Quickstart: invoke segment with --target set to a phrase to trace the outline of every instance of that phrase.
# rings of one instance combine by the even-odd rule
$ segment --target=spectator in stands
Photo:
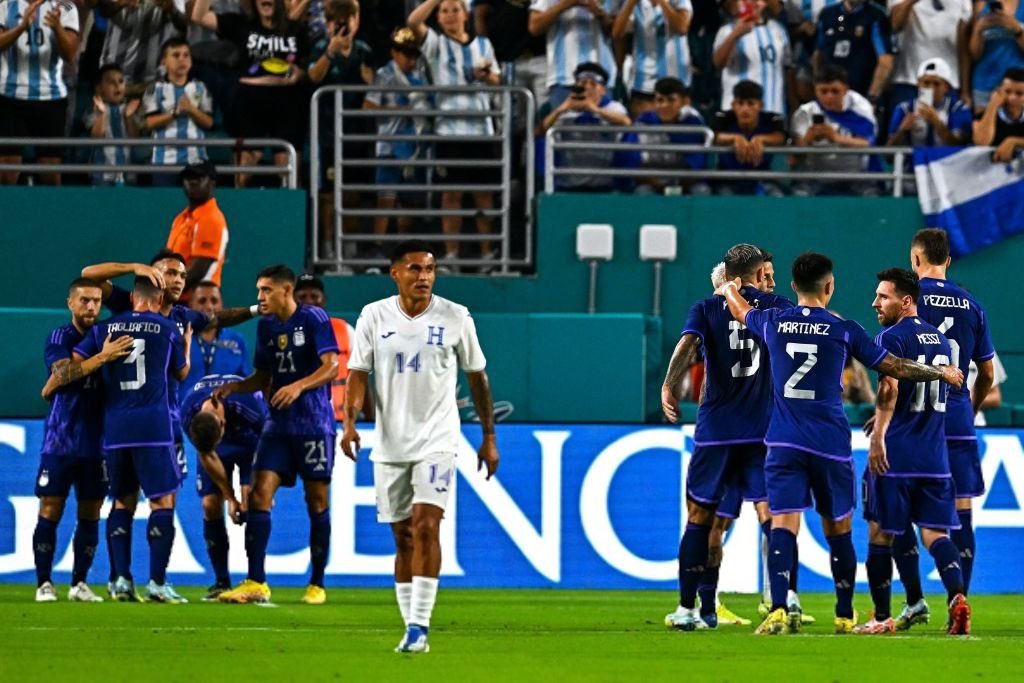
[[[68,90],[64,77],[65,62],[73,60],[79,46],[79,19],[77,10],[71,4],[54,0],[1,0],[0,5],[0,119],[0,135],[7,137],[60,137],[64,135],[67,114]],[[63,149],[50,147],[37,149],[38,163],[59,164]],[[0,163],[19,164],[22,159],[22,148],[0,148]],[[0,184],[17,184],[19,172],[1,172]],[[46,184],[60,185],[59,173],[43,173],[39,178]]]
[[[973,137],[975,145],[992,146],[997,147],[992,158],[998,162],[1007,162],[1013,159],[1019,150],[1024,149],[1024,68],[1011,68],[1006,71],[1000,88],[990,97],[982,117],[974,123]]]
[[[401,28],[393,33],[391,45],[391,61],[376,72],[375,84],[388,88],[395,86],[421,86],[427,83],[419,66],[420,51],[415,36],[409,28]],[[399,201],[399,192],[392,187],[406,183],[423,183],[423,168],[388,166],[379,166],[376,171],[376,184],[382,188],[378,191],[377,209],[395,209]],[[368,93],[362,107],[369,109],[406,109],[430,106],[426,94],[384,90]],[[418,135],[426,132],[429,126],[425,117],[396,116],[378,118],[377,132],[381,135]],[[423,146],[413,141],[381,141],[376,143],[376,158],[384,160],[405,160],[425,158]],[[390,220],[389,216],[376,216],[374,220],[374,234],[387,235]],[[412,219],[406,216],[398,216],[396,220],[398,233],[408,233],[412,226]],[[380,256],[384,255],[383,249],[378,245]]]
[[[953,91],[953,99],[970,103],[970,80],[969,27],[972,15],[971,0],[943,0],[936,2],[929,0],[888,0],[892,30],[899,38],[889,95],[889,107],[892,112],[902,103],[914,100],[918,97],[918,70],[920,65],[935,59],[941,59],[951,68],[948,80]]]
[[[680,125],[705,127],[705,121],[698,111],[691,106],[689,93],[685,85],[678,78],[667,76],[657,80],[654,85],[654,110],[640,114],[636,122],[647,126]],[[641,167],[653,169],[702,169],[706,167],[706,155],[701,153],[660,152],[645,149],[641,154]],[[652,176],[639,179],[636,191],[640,193],[681,193],[683,188],[688,188],[691,194],[706,195],[711,191],[706,183],[687,179]],[[638,134],[639,142],[647,144],[676,144],[699,145],[706,144],[704,133],[681,133],[642,132]]]
[[[547,97],[547,65],[545,36],[531,34],[529,30],[530,0],[474,0],[472,6],[475,33],[479,36],[486,36],[492,42],[497,60],[504,66],[504,83],[526,88],[533,93],[535,106],[539,106]]]
[[[688,86],[692,77],[692,71],[687,36],[693,11],[690,0],[622,0],[612,27],[612,37],[616,40],[624,39],[627,34],[633,34],[633,74],[628,85],[631,117],[636,118],[642,113],[653,109],[655,94],[654,86],[658,79],[667,76],[674,77]]]
[[[542,138],[551,127],[562,124],[607,126],[612,125],[629,125],[631,120],[625,107],[607,95],[608,73],[599,63],[586,62],[577,66],[573,73],[576,81],[569,97],[558,106],[551,109],[538,126],[537,135]],[[616,152],[612,145],[605,145],[603,149],[565,151],[560,166],[596,168],[616,166]],[[614,178],[605,176],[569,176],[559,179],[558,187],[579,191],[605,192],[614,188]],[[562,139],[594,142],[605,140],[611,143],[622,139],[622,133],[596,134],[578,132],[565,134]]]
[[[469,86],[475,84],[496,85],[500,83],[500,70],[490,41],[484,37],[471,38],[467,30],[469,14],[464,0],[425,0],[408,16],[409,27],[419,41],[432,84],[443,86]],[[452,141],[436,144],[436,157],[440,163],[439,174],[446,185],[455,186],[473,184],[498,185],[502,182],[499,167],[445,165],[445,161],[488,160],[501,159],[496,143],[459,141],[458,136],[494,136],[495,130],[493,118],[442,116],[436,120],[437,133],[451,137]],[[442,110],[467,110],[485,112],[491,109],[490,97],[485,93],[437,94],[437,107]],[[475,220],[478,233],[482,235],[491,233],[491,218],[483,213],[493,208],[493,193],[489,191],[472,192],[477,214]],[[441,206],[447,210],[462,210],[463,193],[460,189],[442,191]],[[458,215],[442,216],[442,229],[445,235],[459,235],[462,229],[462,217]],[[489,241],[481,241],[479,258],[493,261],[499,254]],[[459,241],[445,242],[445,254],[440,261],[456,259],[459,254]],[[426,21],[436,11],[441,34],[426,25]]]
[[[191,20],[236,45],[242,55],[242,73],[236,93],[227,113],[228,132],[237,137],[268,137],[283,138],[300,151],[303,147],[308,110],[303,83],[309,50],[307,36],[302,27],[287,19],[284,0],[255,0],[253,16],[237,13],[216,13],[210,10],[212,0],[195,0]],[[262,150],[249,148],[239,152],[239,162],[244,165],[256,165],[262,157]],[[287,164],[287,152],[279,151],[274,154],[274,165],[283,166]],[[240,174],[236,181],[240,187],[249,183],[248,174]]]
[[[203,281],[210,281],[219,286],[221,282],[229,236],[226,219],[214,197],[216,186],[216,168],[209,160],[189,164],[180,173],[178,178],[189,205],[175,217],[165,247],[171,252],[184,256],[186,268],[185,293]]]
[[[970,56],[974,64],[971,80],[973,106],[976,112],[984,111],[993,93],[998,87],[1005,71],[1012,68],[1024,68],[1024,3],[1019,0],[994,1],[983,4],[975,14],[969,44]]]
[[[732,19],[720,28],[715,38],[713,60],[715,67],[721,70],[722,96],[720,110],[727,111],[731,109],[733,89],[738,82],[745,80],[754,81],[764,89],[764,111],[786,114],[787,81],[792,82],[792,64],[790,44],[785,28],[776,20],[767,18],[766,0],[726,0],[725,7]]]
[[[328,40],[330,35],[328,24],[329,20],[327,6],[327,0],[285,0],[289,20],[305,27],[308,38],[311,44],[321,40]]]
[[[873,404],[875,400],[875,395],[870,378],[864,365],[848,354],[842,375],[842,399],[844,403],[857,404]]]
[[[341,85],[367,85],[373,81],[372,52],[368,45],[355,37],[360,25],[360,7],[357,0],[326,0],[323,5],[327,23],[327,35],[316,42],[312,49],[308,75],[314,87]],[[335,119],[333,97],[324,97],[319,100],[320,126],[319,134],[320,158],[326,162],[321,164],[326,176],[321,179],[320,224],[320,242],[326,257],[334,250],[334,203],[330,194],[333,184]],[[368,143],[345,140],[343,134],[342,153],[343,159],[369,159],[371,147]],[[344,179],[347,184],[372,184],[372,173],[369,167],[352,166],[344,168]],[[367,119],[347,117],[342,123],[345,134],[364,135],[372,133],[372,122]],[[362,108],[365,92],[348,91],[343,94],[343,108],[347,111],[354,111]],[[343,191],[342,206],[357,207],[361,204],[359,192]],[[344,226],[345,232],[356,232],[359,227],[359,221],[350,221]]]
[[[877,125],[872,105],[865,97],[850,89],[846,73],[842,67],[827,64],[818,71],[815,80],[815,100],[800,106],[792,117],[791,133],[795,146],[825,146],[855,148],[868,148],[876,142]],[[797,161],[800,168],[808,171],[859,172],[867,169],[868,155],[814,154]],[[801,181],[793,185],[793,195],[804,196],[826,193],[842,187],[861,195],[877,195],[877,188],[871,183]]]
[[[99,0],[96,5],[101,15],[107,18],[108,25],[100,58],[102,64],[114,63],[122,66],[130,95],[140,95],[148,83],[156,79],[163,56],[161,47],[170,39],[182,37],[187,28],[186,0],[157,0],[147,3],[136,0]]]
[[[182,401],[192,387],[205,376],[213,374],[222,375],[230,374],[247,377],[251,371],[245,338],[234,330],[209,325],[195,336],[190,352],[190,372],[179,388]],[[220,286],[216,282],[202,281],[196,285],[190,300],[191,308],[198,311],[211,318],[224,309]]]
[[[241,60],[241,52],[235,44],[219,37],[215,32],[197,24],[190,22],[186,35],[190,45],[193,59],[193,76],[205,83],[211,95],[217,112],[221,118],[231,102],[238,83],[236,67]],[[242,0],[213,0],[212,9],[215,13],[243,13]],[[216,127],[223,127],[223,120],[216,122]]]
[[[880,98],[886,87],[893,65],[893,47],[890,21],[884,9],[866,0],[844,0],[840,3],[826,8],[820,12],[816,29],[817,41],[812,63],[816,69],[824,65],[837,65],[846,70],[848,86],[874,103]]]
[[[917,98],[899,104],[893,113],[889,128],[888,145],[935,146],[957,146],[969,143],[971,138],[973,117],[969,106],[956,97],[953,82],[953,70],[947,62],[940,58],[934,58],[921,63],[917,71]]]
[[[763,88],[758,84],[747,79],[734,85],[730,111],[717,112],[711,125],[715,133],[715,144],[733,146],[733,153],[719,154],[718,167],[722,170],[750,170],[765,171],[771,169],[772,155],[764,153],[765,147],[785,145],[786,140],[785,121],[781,114],[763,111]],[[718,194],[758,194],[776,197],[782,197],[784,193],[776,183],[764,181],[727,180],[716,184]]]
[[[147,88],[143,100],[146,126],[151,132],[154,140],[180,139],[204,140],[206,131],[213,126],[212,101],[203,82],[188,78],[192,65],[190,49],[187,41],[181,38],[171,38],[165,42],[162,48],[161,66],[166,74]],[[181,147],[157,145],[153,147],[152,162],[154,166],[172,166],[196,162],[207,157],[203,147]],[[171,187],[178,184],[173,173],[153,174],[153,186]]]
[[[136,116],[140,103],[140,99],[133,99],[125,103],[126,91],[125,81],[123,73],[118,65],[108,64],[100,67],[93,97],[93,107],[84,115],[84,124],[91,138],[104,139],[134,137],[139,135],[139,125]],[[112,145],[93,149],[91,156],[92,163],[99,165],[116,165],[130,163],[130,148],[118,145]],[[124,185],[127,177],[121,170],[92,173],[92,184],[97,185]]]
[[[612,14],[618,0],[530,0],[529,32],[535,36],[546,35],[547,76],[548,96],[552,108],[556,109],[569,97],[571,88],[575,83],[573,72],[574,65],[586,62],[598,63],[608,75],[607,82],[613,85],[616,79],[617,67],[607,33],[612,24]]]
[[[794,64],[794,89],[789,98],[791,104],[802,104],[814,98],[812,56],[816,49],[817,23],[821,11],[826,7],[836,4],[842,0],[785,0],[785,16],[790,32]]]

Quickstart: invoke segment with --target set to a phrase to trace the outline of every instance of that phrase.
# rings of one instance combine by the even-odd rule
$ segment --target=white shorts
[[[414,504],[431,504],[444,510],[451,490],[456,485],[455,453],[434,453],[417,462],[403,463],[374,462],[374,480],[378,523],[391,523],[403,521],[411,517]]]

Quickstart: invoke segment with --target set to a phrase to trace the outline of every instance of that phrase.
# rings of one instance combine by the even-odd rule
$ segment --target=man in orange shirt
[[[166,245],[168,249],[185,257],[187,267],[185,292],[189,292],[201,281],[211,281],[220,286],[224,261],[229,237],[226,220],[213,195],[215,187],[216,169],[210,161],[204,160],[187,165],[179,175],[189,206],[175,218]]]
[[[331,385],[332,402],[337,422],[344,423],[344,407],[348,374],[348,363],[354,332],[354,328],[341,318],[331,317],[330,319],[338,347],[338,373]],[[300,276],[295,285],[294,294],[296,302],[326,309],[326,297],[322,280],[315,275],[306,273]],[[371,391],[368,386],[362,416],[368,420],[374,419],[374,404]]]

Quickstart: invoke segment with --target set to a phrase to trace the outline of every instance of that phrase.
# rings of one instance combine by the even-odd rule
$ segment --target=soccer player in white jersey
[[[731,110],[734,86],[742,80],[752,80],[763,87],[764,111],[784,114],[787,110],[786,93],[788,89],[786,81],[792,78],[792,63],[790,42],[785,28],[777,20],[767,18],[765,0],[726,0],[725,6],[732,18],[719,29],[714,41],[713,63],[721,72],[722,99],[721,111]]]
[[[486,465],[488,480],[500,464],[494,425],[493,401],[485,368],[486,362],[468,309],[432,293],[437,268],[432,246],[418,239],[401,242],[393,252],[390,272],[399,294],[365,305],[358,320],[349,365],[345,428],[341,444],[344,454],[354,460],[361,444],[356,426],[371,371],[378,400],[376,441],[372,454],[379,522],[391,524],[397,552],[395,566],[396,594],[406,632],[396,652],[429,652],[428,632],[438,585],[441,561],[439,528],[450,490],[455,486],[455,458],[461,436],[455,389],[459,369],[465,371],[484,436],[478,451],[478,470]]]

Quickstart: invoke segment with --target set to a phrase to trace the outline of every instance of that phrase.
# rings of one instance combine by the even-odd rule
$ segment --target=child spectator
[[[978,145],[990,145],[996,147],[993,157],[996,162],[1010,162],[1020,149],[1024,149],[1024,68],[1011,68],[1006,71],[1000,88],[991,95],[983,116],[974,123],[974,143]]]
[[[721,27],[715,37],[713,60],[715,67],[721,70],[722,97],[720,111],[731,110],[732,91],[736,84],[743,80],[753,80],[764,89],[764,110],[782,114],[786,113],[786,82],[792,78],[792,64],[790,43],[785,28],[777,21],[768,17],[768,7],[765,0],[726,0],[725,6],[732,19]]]
[[[393,33],[391,40],[391,60],[377,71],[374,83],[385,88],[397,86],[425,86],[426,81],[418,63],[420,52],[416,37],[409,28],[400,28]],[[367,94],[362,107],[369,109],[407,109],[428,105],[426,94],[385,90]],[[396,116],[377,118],[377,132],[381,135],[418,135],[426,132],[427,122],[423,117]],[[376,158],[384,160],[407,160],[421,157],[421,147],[415,141],[381,141],[376,143]],[[420,184],[423,174],[415,167],[379,166],[376,172],[376,184],[380,186],[394,186],[410,181]],[[399,195],[397,189],[385,187],[378,192],[377,209],[393,209],[398,205]],[[374,234],[387,235],[390,220],[389,216],[377,216],[374,220]],[[409,232],[413,219],[403,216],[397,218],[397,229],[399,233]]]
[[[101,139],[135,137],[139,134],[139,126],[135,116],[139,108],[140,99],[133,99],[125,103],[126,89],[125,77],[119,65],[108,64],[101,67],[98,72],[93,101],[93,108],[84,115],[84,123],[92,138]],[[103,165],[129,164],[131,157],[129,147],[115,145],[92,149],[91,163]],[[124,185],[126,181],[125,173],[118,171],[92,173],[92,184],[97,185]]]
[[[671,125],[705,126],[705,121],[698,111],[691,106],[689,93],[682,81],[673,77],[663,77],[656,81],[653,87],[654,97],[653,110],[642,113],[636,123],[650,126]],[[655,169],[702,169],[706,167],[706,156],[701,153],[662,152],[644,149],[641,153],[641,167]],[[707,195],[710,191],[706,183],[685,179],[653,176],[639,179],[636,192],[674,193],[688,187],[691,194]],[[677,133],[643,132],[638,135],[639,142],[646,144],[704,144],[706,140],[703,133]]]
[[[941,58],[934,58],[922,63],[917,70],[918,95],[916,99],[900,103],[893,113],[889,128],[888,145],[935,146],[955,146],[967,144],[971,140],[973,116],[970,107],[952,95],[954,73],[949,64]]]
[[[730,111],[718,111],[713,120],[712,128],[715,132],[715,145],[732,145],[734,152],[719,155],[718,166],[720,170],[771,170],[772,156],[764,153],[764,147],[784,145],[786,140],[785,122],[781,114],[763,111],[763,88],[753,81],[745,80],[737,83],[733,90]],[[746,181],[727,181],[717,185],[718,194],[758,194],[776,197],[784,196],[782,189],[774,182]]]
[[[172,38],[164,42],[161,52],[161,65],[165,71],[165,77],[153,83],[147,88],[143,101],[146,125],[151,132],[154,140],[179,139],[200,140],[205,138],[205,131],[213,126],[212,101],[203,82],[188,78],[192,63],[189,45],[183,38]],[[183,165],[205,159],[205,150],[200,147],[175,147],[156,145],[153,151],[152,164],[157,165]],[[169,174],[154,174],[153,185],[166,187],[178,186],[176,175]]]
[[[630,111],[634,118],[653,108],[655,94],[654,87],[658,78],[669,76],[675,77],[688,86],[692,77],[692,71],[687,36],[693,12],[691,0],[624,0],[613,23],[612,36],[613,40],[622,40],[628,33],[633,33],[633,73],[627,85],[630,92]]]

